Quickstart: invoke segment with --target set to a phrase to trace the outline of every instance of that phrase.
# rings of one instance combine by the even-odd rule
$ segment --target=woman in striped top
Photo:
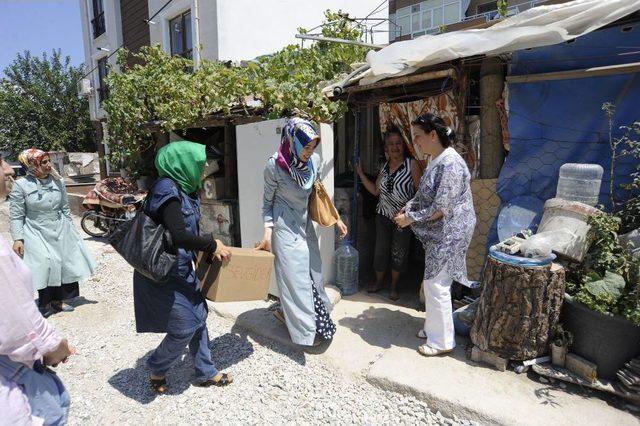
[[[398,228],[393,221],[394,217],[414,195],[420,181],[421,171],[416,161],[405,154],[405,145],[400,131],[392,126],[385,134],[385,141],[384,150],[388,160],[380,172],[375,182],[370,181],[364,173],[360,164],[356,165],[356,170],[366,189],[372,194],[379,197],[376,219],[376,242],[374,260],[374,267],[376,275],[376,282],[370,284],[368,292],[378,292],[382,287],[389,263],[391,259],[391,284],[389,297],[393,300],[399,299],[397,286],[400,275],[406,270],[411,238],[411,230]]]

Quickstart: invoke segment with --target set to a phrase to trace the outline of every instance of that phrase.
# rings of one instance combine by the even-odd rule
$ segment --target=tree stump
[[[512,360],[524,360],[536,358],[546,353],[550,342],[555,332],[563,300],[565,285],[565,275],[564,268],[557,264],[538,267],[525,267],[503,263],[489,257],[482,284],[482,291],[477,312],[471,332],[471,341],[482,351],[492,352],[501,357]]]

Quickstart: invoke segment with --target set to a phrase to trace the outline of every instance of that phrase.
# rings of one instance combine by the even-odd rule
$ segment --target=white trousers
[[[440,350],[449,350],[455,348],[455,334],[452,315],[451,288],[453,280],[444,269],[443,271],[435,277],[424,281],[423,286],[425,298],[425,308],[426,316],[424,326],[424,332],[428,336],[427,343],[430,347]]]

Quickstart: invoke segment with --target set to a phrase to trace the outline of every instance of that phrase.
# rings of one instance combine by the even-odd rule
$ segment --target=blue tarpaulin
[[[599,202],[609,209],[609,181],[611,157],[608,120],[602,108],[603,103],[612,102],[616,108],[613,123],[613,137],[618,138],[625,132],[619,128],[640,119],[640,76],[637,72],[597,77],[508,84],[510,150],[498,178],[497,190],[503,205],[520,195],[534,195],[544,201],[555,196],[559,167],[565,163],[598,163],[605,169]],[[531,74],[580,69],[640,61],[640,24],[630,27],[614,27],[594,32],[568,43],[514,53],[510,75]],[[615,168],[615,186],[630,182],[630,173],[636,169],[637,160],[629,157],[620,158]],[[488,240],[491,245],[497,241],[495,225]],[[614,193],[621,201],[627,194],[618,188]]]

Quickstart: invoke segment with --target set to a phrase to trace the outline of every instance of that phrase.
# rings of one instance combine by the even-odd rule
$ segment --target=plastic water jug
[[[558,180],[556,197],[568,201],[575,201],[594,206],[598,203],[600,189],[603,173],[603,169],[600,165],[591,164],[566,163],[561,166]]]
[[[358,289],[359,265],[359,252],[352,246],[350,242],[345,240],[340,248],[336,249],[335,259],[336,286],[340,289],[341,293],[346,296],[357,293]]]

